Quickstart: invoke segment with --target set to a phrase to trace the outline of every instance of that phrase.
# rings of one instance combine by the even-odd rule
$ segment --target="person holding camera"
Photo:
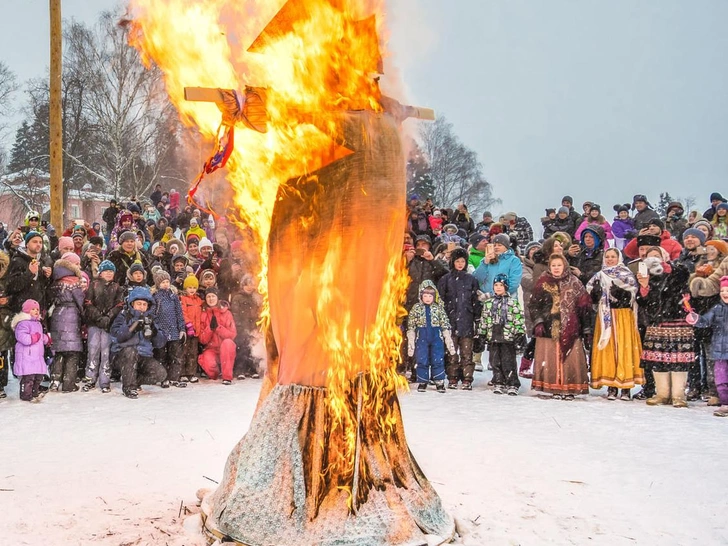
[[[118,314],[111,327],[113,366],[121,369],[122,392],[127,398],[137,399],[139,385],[162,383],[167,379],[167,373],[163,365],[153,357],[153,350],[163,346],[166,341],[162,332],[158,330],[154,323],[152,306],[155,302],[149,288],[137,286],[130,293],[127,299],[127,306]]]
[[[199,341],[205,348],[197,361],[210,379],[215,380],[221,375],[223,385],[230,385],[232,381],[236,351],[235,339],[237,335],[237,331],[234,320],[227,301],[219,300],[217,288],[211,287],[206,290],[205,297],[206,307],[202,315],[199,337]]]

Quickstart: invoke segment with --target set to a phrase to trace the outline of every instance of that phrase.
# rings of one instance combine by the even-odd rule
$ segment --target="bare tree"
[[[466,203],[472,215],[475,210],[484,211],[501,201],[493,197],[493,187],[486,179],[476,153],[464,145],[454,133],[452,124],[447,121],[445,117],[440,117],[435,123],[423,124],[420,131],[421,148],[429,166],[430,184],[433,190],[432,200],[439,206],[453,206],[459,203]]]
[[[4,62],[0,61],[0,118],[6,118],[12,111],[12,101],[13,95],[18,88],[17,78],[10,68]],[[0,123],[0,132],[4,132],[7,127],[7,123]]]
[[[683,204],[686,215],[692,210],[693,210],[696,205],[696,199],[694,195],[688,195],[690,196],[677,198]]]

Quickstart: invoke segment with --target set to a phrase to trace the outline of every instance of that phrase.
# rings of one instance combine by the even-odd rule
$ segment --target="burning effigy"
[[[407,382],[395,372],[402,338],[397,323],[408,278],[401,257],[402,233],[405,222],[405,166],[400,125],[408,117],[432,117],[429,111],[406,106],[382,94],[379,78],[382,73],[383,0],[289,0],[210,0],[194,3],[184,0],[132,0],[132,45],[164,72],[167,89],[183,120],[216,142],[215,151],[190,190],[190,200],[204,183],[204,175],[223,165],[234,194],[240,222],[255,233],[263,260],[261,284],[267,303],[264,324],[269,361],[258,406],[249,430],[229,455],[221,485],[201,501],[206,530],[214,537],[247,545],[419,545],[444,543],[454,537],[455,524],[407,447],[397,393]]]

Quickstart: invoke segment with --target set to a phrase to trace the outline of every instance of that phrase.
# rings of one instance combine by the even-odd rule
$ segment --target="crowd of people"
[[[97,388],[108,394],[114,381],[120,381],[123,395],[134,400],[144,384],[183,388],[203,377],[229,385],[234,379],[259,378],[259,361],[251,350],[258,339],[256,325],[262,307],[255,272],[257,257],[244,246],[245,234],[223,218],[216,219],[189,205],[180,210],[170,205],[170,198],[157,187],[146,204],[133,198],[122,206],[113,200],[103,214],[104,230],[99,223],[72,221],[60,235],[35,211],[27,211],[23,225],[4,235],[0,255],[0,398],[4,398],[11,371],[19,380],[21,400],[39,402],[48,391],[72,392]]]
[[[715,416],[728,416],[728,202],[718,193],[712,193],[708,210],[686,212],[679,202],[670,203],[662,218],[643,194],[634,195],[631,203],[615,205],[613,222],[607,221],[598,203],[584,201],[581,212],[574,210],[572,197],[563,196],[560,207],[546,209],[542,222],[542,237],[537,239],[527,219],[512,211],[495,220],[488,211],[476,225],[464,203],[453,209],[435,207],[431,199],[411,198],[403,250],[410,278],[405,305],[409,315],[402,326],[406,339],[402,370],[424,392],[431,383],[442,394],[448,389],[472,389],[474,371],[482,370],[482,355],[487,352],[493,393],[516,396],[521,386],[519,376],[531,378],[531,388],[550,398],[569,400],[607,386],[608,400],[645,400],[647,404],[686,407],[690,401],[702,401],[716,407]]]
[[[719,193],[712,193],[708,210],[686,214],[680,202],[671,203],[662,219],[643,195],[635,195],[631,203],[615,205],[613,222],[606,220],[598,203],[586,202],[576,211],[571,197],[564,196],[559,208],[546,209],[539,238],[526,218],[509,211],[496,221],[488,211],[477,224],[464,203],[453,209],[436,207],[431,200],[410,199],[402,252],[410,279],[404,302],[402,372],[424,392],[433,383],[437,391],[471,390],[475,371],[483,371],[483,354],[493,375],[489,385],[495,394],[518,395],[522,377],[530,378],[532,389],[552,398],[570,400],[606,386],[608,400],[645,400],[649,405],[668,404],[684,408],[691,400],[719,406],[714,415],[728,417],[728,204]],[[122,394],[133,400],[146,383],[181,388],[205,378],[226,383],[260,375],[259,361],[253,354],[261,303],[254,271],[260,271],[258,257],[245,246],[246,234],[221,217],[217,219],[191,206],[180,206],[178,193],[156,188],[147,201],[111,202],[100,222],[72,221],[60,235],[37,211],[28,211],[22,226],[0,233],[0,393],[3,398],[11,371],[19,379],[21,400],[40,401],[47,391],[111,390],[113,381],[120,381]]]

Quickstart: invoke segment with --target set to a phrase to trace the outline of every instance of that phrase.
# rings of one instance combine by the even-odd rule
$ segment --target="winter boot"
[[[518,387],[512,386],[511,386],[507,388],[507,394],[510,396],[517,396],[518,394]]]
[[[437,380],[439,381],[435,381],[436,391],[439,393],[445,393],[446,391],[445,384],[444,380]]]
[[[138,397],[138,392],[136,389],[124,387],[122,390],[123,395],[128,398],[133,399],[137,399]]]
[[[448,379],[448,388],[450,389],[454,389],[454,390],[458,389],[458,380],[456,379]]]
[[[425,382],[421,382],[423,383],[419,383],[418,388],[418,392],[425,392],[427,388],[427,383]]]
[[[707,406],[721,406],[720,399],[716,396],[709,396],[709,397],[707,401]]]
[[[616,400],[618,395],[618,389],[615,387],[609,387],[608,389],[607,400]]]
[[[626,388],[625,388],[621,390],[620,400],[626,401],[630,401],[631,400],[631,396],[630,389]]]
[[[0,399],[6,398],[7,396],[7,395],[3,387],[0,387]]]
[[[646,400],[646,404],[652,406],[670,404],[671,400],[670,396],[671,390],[671,381],[669,372],[653,372],[656,389],[656,395]]]
[[[493,390],[494,394],[503,394],[507,391],[506,390],[505,386],[501,385],[495,385]]]
[[[524,355],[521,359],[518,375],[524,378],[531,379],[533,376],[531,369],[534,360],[527,359]]]
[[[718,410],[714,411],[713,415],[717,417],[728,417],[728,406],[721,406]]]
[[[673,407],[680,408],[689,407],[686,400],[685,389],[687,381],[687,372],[670,372],[671,383],[672,403]]]
[[[466,390],[468,391],[472,390],[472,385],[471,381],[465,380],[462,383],[462,390]]]

